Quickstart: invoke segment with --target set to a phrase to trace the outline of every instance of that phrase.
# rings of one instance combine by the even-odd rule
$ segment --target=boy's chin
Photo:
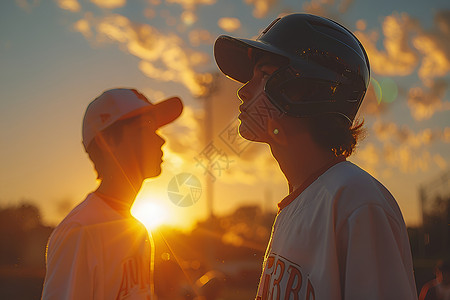
[[[263,143],[267,143],[267,137],[262,131],[260,128],[254,129],[251,128],[241,121],[241,123],[239,126],[239,135],[243,138],[249,141]]]
[[[146,179],[149,179],[157,177],[160,175],[161,175],[162,171],[161,166],[157,166],[157,167],[151,170],[147,170],[143,177],[144,177],[144,181]]]

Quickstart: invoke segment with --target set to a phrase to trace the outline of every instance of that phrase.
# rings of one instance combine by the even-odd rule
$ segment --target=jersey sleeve
[[[95,273],[97,265],[95,255],[96,252],[92,244],[92,239],[86,229],[81,226],[76,224],[72,224],[63,227],[52,235],[49,242],[46,259],[47,259],[47,265],[46,276],[43,290],[42,299],[49,300],[57,300],[93,299],[94,295]]]
[[[400,224],[394,217],[388,215],[381,206],[374,204],[366,204],[354,210],[342,225],[337,233],[339,263],[341,272],[341,282],[343,299],[347,300],[366,299],[418,299],[412,272],[412,265],[407,263],[410,256],[409,244],[404,224]]]

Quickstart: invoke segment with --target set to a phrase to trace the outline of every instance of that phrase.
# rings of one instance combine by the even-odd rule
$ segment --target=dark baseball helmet
[[[362,45],[351,32],[341,25],[331,20],[318,16],[306,14],[292,14],[274,20],[261,34],[256,40],[241,39],[223,35],[218,37],[214,46],[214,53],[216,62],[221,71],[230,78],[242,83],[246,83],[252,78],[254,64],[257,57],[262,54],[269,54],[284,57],[287,63],[270,76],[265,85],[265,91],[269,100],[284,113],[296,117],[305,117],[329,113],[338,114],[353,122],[369,84],[370,72],[368,57]]]

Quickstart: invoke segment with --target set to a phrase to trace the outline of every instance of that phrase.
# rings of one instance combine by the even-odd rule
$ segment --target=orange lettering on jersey
[[[140,272],[140,276],[139,285],[140,289],[148,288],[150,285],[150,274],[149,272],[143,271],[144,272]],[[145,271],[145,268],[144,269]]]
[[[122,263],[122,277],[119,291],[117,295],[116,300],[124,299],[130,295],[132,291],[137,289],[141,290],[146,289],[150,291],[150,280],[149,275],[146,268],[144,267],[142,259],[137,259],[133,257],[126,260]]]
[[[122,278],[119,292],[117,298],[118,299],[120,299],[122,294],[124,296],[128,295],[128,275],[126,262],[122,264]]]
[[[274,280],[271,292],[271,296],[270,299],[274,299],[279,300],[280,298],[281,289],[280,288],[280,283],[283,278],[285,266],[284,262],[281,260],[277,260],[274,272],[274,276],[278,275]],[[277,293],[275,294],[276,298],[274,298],[274,293]],[[279,272],[277,271],[278,269],[279,271]]]
[[[314,289],[309,279],[308,278],[307,289],[306,296],[306,300],[315,300],[315,294]]]
[[[267,257],[258,291],[256,300],[315,300],[315,294],[313,286],[309,278],[304,282],[301,267],[289,260],[277,254],[272,253]]]
[[[260,300],[267,300],[268,298],[268,294],[270,281],[271,279],[272,269],[274,265],[274,257],[270,257],[267,259],[266,266],[266,270],[270,270],[270,274],[269,272],[264,272],[263,275],[262,279],[263,289],[264,294],[262,296]]]
[[[284,300],[289,300],[291,294],[294,296],[293,300],[299,300],[299,292],[301,288],[302,282],[302,277],[301,273],[297,268],[292,265],[290,265],[287,272],[289,273],[289,279],[287,283],[286,291]],[[294,286],[295,281],[296,282],[297,282],[296,286]]]
[[[138,273],[140,269],[135,259],[131,259],[126,262],[126,263],[128,266],[128,271],[130,279],[130,286],[134,286],[138,284]]]

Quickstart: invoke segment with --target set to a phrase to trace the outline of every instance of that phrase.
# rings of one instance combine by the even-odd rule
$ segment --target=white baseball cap
[[[89,104],[86,110],[83,121],[82,130],[83,144],[86,150],[96,135],[117,121],[129,118],[143,114],[151,114],[155,122],[157,128],[167,124],[179,117],[183,109],[183,105],[181,101],[178,97],[173,97],[153,104],[143,95],[134,89],[120,88],[105,91],[98,97]]]

